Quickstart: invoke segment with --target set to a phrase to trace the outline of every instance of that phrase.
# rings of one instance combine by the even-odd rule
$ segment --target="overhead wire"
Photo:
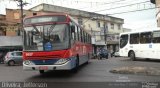
[[[109,10],[120,8],[125,7],[131,6],[144,3],[148,3],[150,1],[145,1],[143,2],[135,3],[122,6],[115,7],[107,9],[100,10],[94,11],[92,12],[99,12]]]
[[[114,1],[106,3],[100,4],[101,5],[105,5],[114,3],[126,1],[127,0],[116,0],[118,1]],[[83,9],[88,7],[81,7],[83,8],[77,8],[79,9]]]
[[[110,4],[120,2],[127,1],[125,0],[119,0],[110,2],[106,3],[103,4],[107,5],[105,4]],[[74,11],[69,9],[68,8],[68,12],[67,10],[66,13],[69,12]],[[88,7],[76,8],[79,9],[83,9],[89,7],[87,6]]]
[[[120,14],[127,13],[140,11],[149,10],[153,9],[160,8],[160,7],[152,7],[154,8],[150,8],[138,10],[129,11],[116,13],[108,14],[106,15],[111,15]]]
[[[117,9],[117,8],[123,8],[123,7],[133,6],[133,5],[142,4],[142,3],[146,3],[150,1],[144,1],[145,2],[133,3],[133,4],[123,5],[123,6],[113,7],[113,8],[108,8],[109,9],[97,10],[92,12],[101,12],[101,11],[106,11],[106,10],[113,10],[113,9]],[[119,12],[119,13],[108,14],[108,15],[119,14],[120,13],[134,12],[134,11],[143,11],[143,10],[147,10],[147,9],[141,9],[141,10],[134,10],[134,11],[125,11],[125,12]],[[117,1],[109,2],[104,4],[111,4],[111,3],[122,2],[122,1],[126,1],[126,0],[117,0]],[[148,9],[154,9],[154,8],[148,8]],[[67,11],[67,12],[70,12],[70,10]],[[0,0],[0,1],[3,1],[3,0]],[[14,1],[14,0],[11,0],[11,1]],[[80,7],[79,9],[81,9]],[[10,0],[9,1],[10,1]],[[16,0],[15,1],[16,1]],[[31,0],[32,1],[32,0]]]

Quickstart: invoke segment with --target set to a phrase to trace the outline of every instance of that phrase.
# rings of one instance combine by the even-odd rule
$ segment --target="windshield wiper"
[[[56,23],[54,23],[54,25],[53,23],[49,29],[49,30],[50,35],[56,25]]]
[[[36,31],[37,33],[41,33],[39,31],[35,25],[32,25],[32,26]]]

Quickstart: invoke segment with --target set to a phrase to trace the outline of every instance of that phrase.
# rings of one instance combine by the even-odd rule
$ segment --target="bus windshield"
[[[69,33],[67,32],[68,28],[67,24],[52,24],[50,25],[46,25],[36,26],[34,25],[29,27],[25,27],[24,30],[24,50],[27,51],[45,51],[58,50],[67,49],[69,46]]]
[[[128,42],[128,35],[121,35],[120,38],[120,48],[122,48],[126,46]]]

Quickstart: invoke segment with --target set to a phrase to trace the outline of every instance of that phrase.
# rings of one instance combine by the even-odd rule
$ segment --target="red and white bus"
[[[77,71],[77,68],[81,65],[85,63],[88,63],[88,61],[91,55],[92,51],[91,39],[91,35],[84,30],[75,20],[67,14],[62,14],[58,13],[60,14],[55,14],[39,15],[31,17],[25,18],[24,20],[23,45],[23,69],[26,70],[39,70],[40,73],[44,73],[45,71],[52,70],[70,70]]]

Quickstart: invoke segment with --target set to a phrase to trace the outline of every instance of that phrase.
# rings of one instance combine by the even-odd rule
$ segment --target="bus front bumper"
[[[72,61],[74,60],[70,60],[66,62],[66,63],[58,65],[37,65],[33,64],[27,65],[24,63],[23,64],[23,70],[70,70],[74,68],[75,66],[74,62]]]

